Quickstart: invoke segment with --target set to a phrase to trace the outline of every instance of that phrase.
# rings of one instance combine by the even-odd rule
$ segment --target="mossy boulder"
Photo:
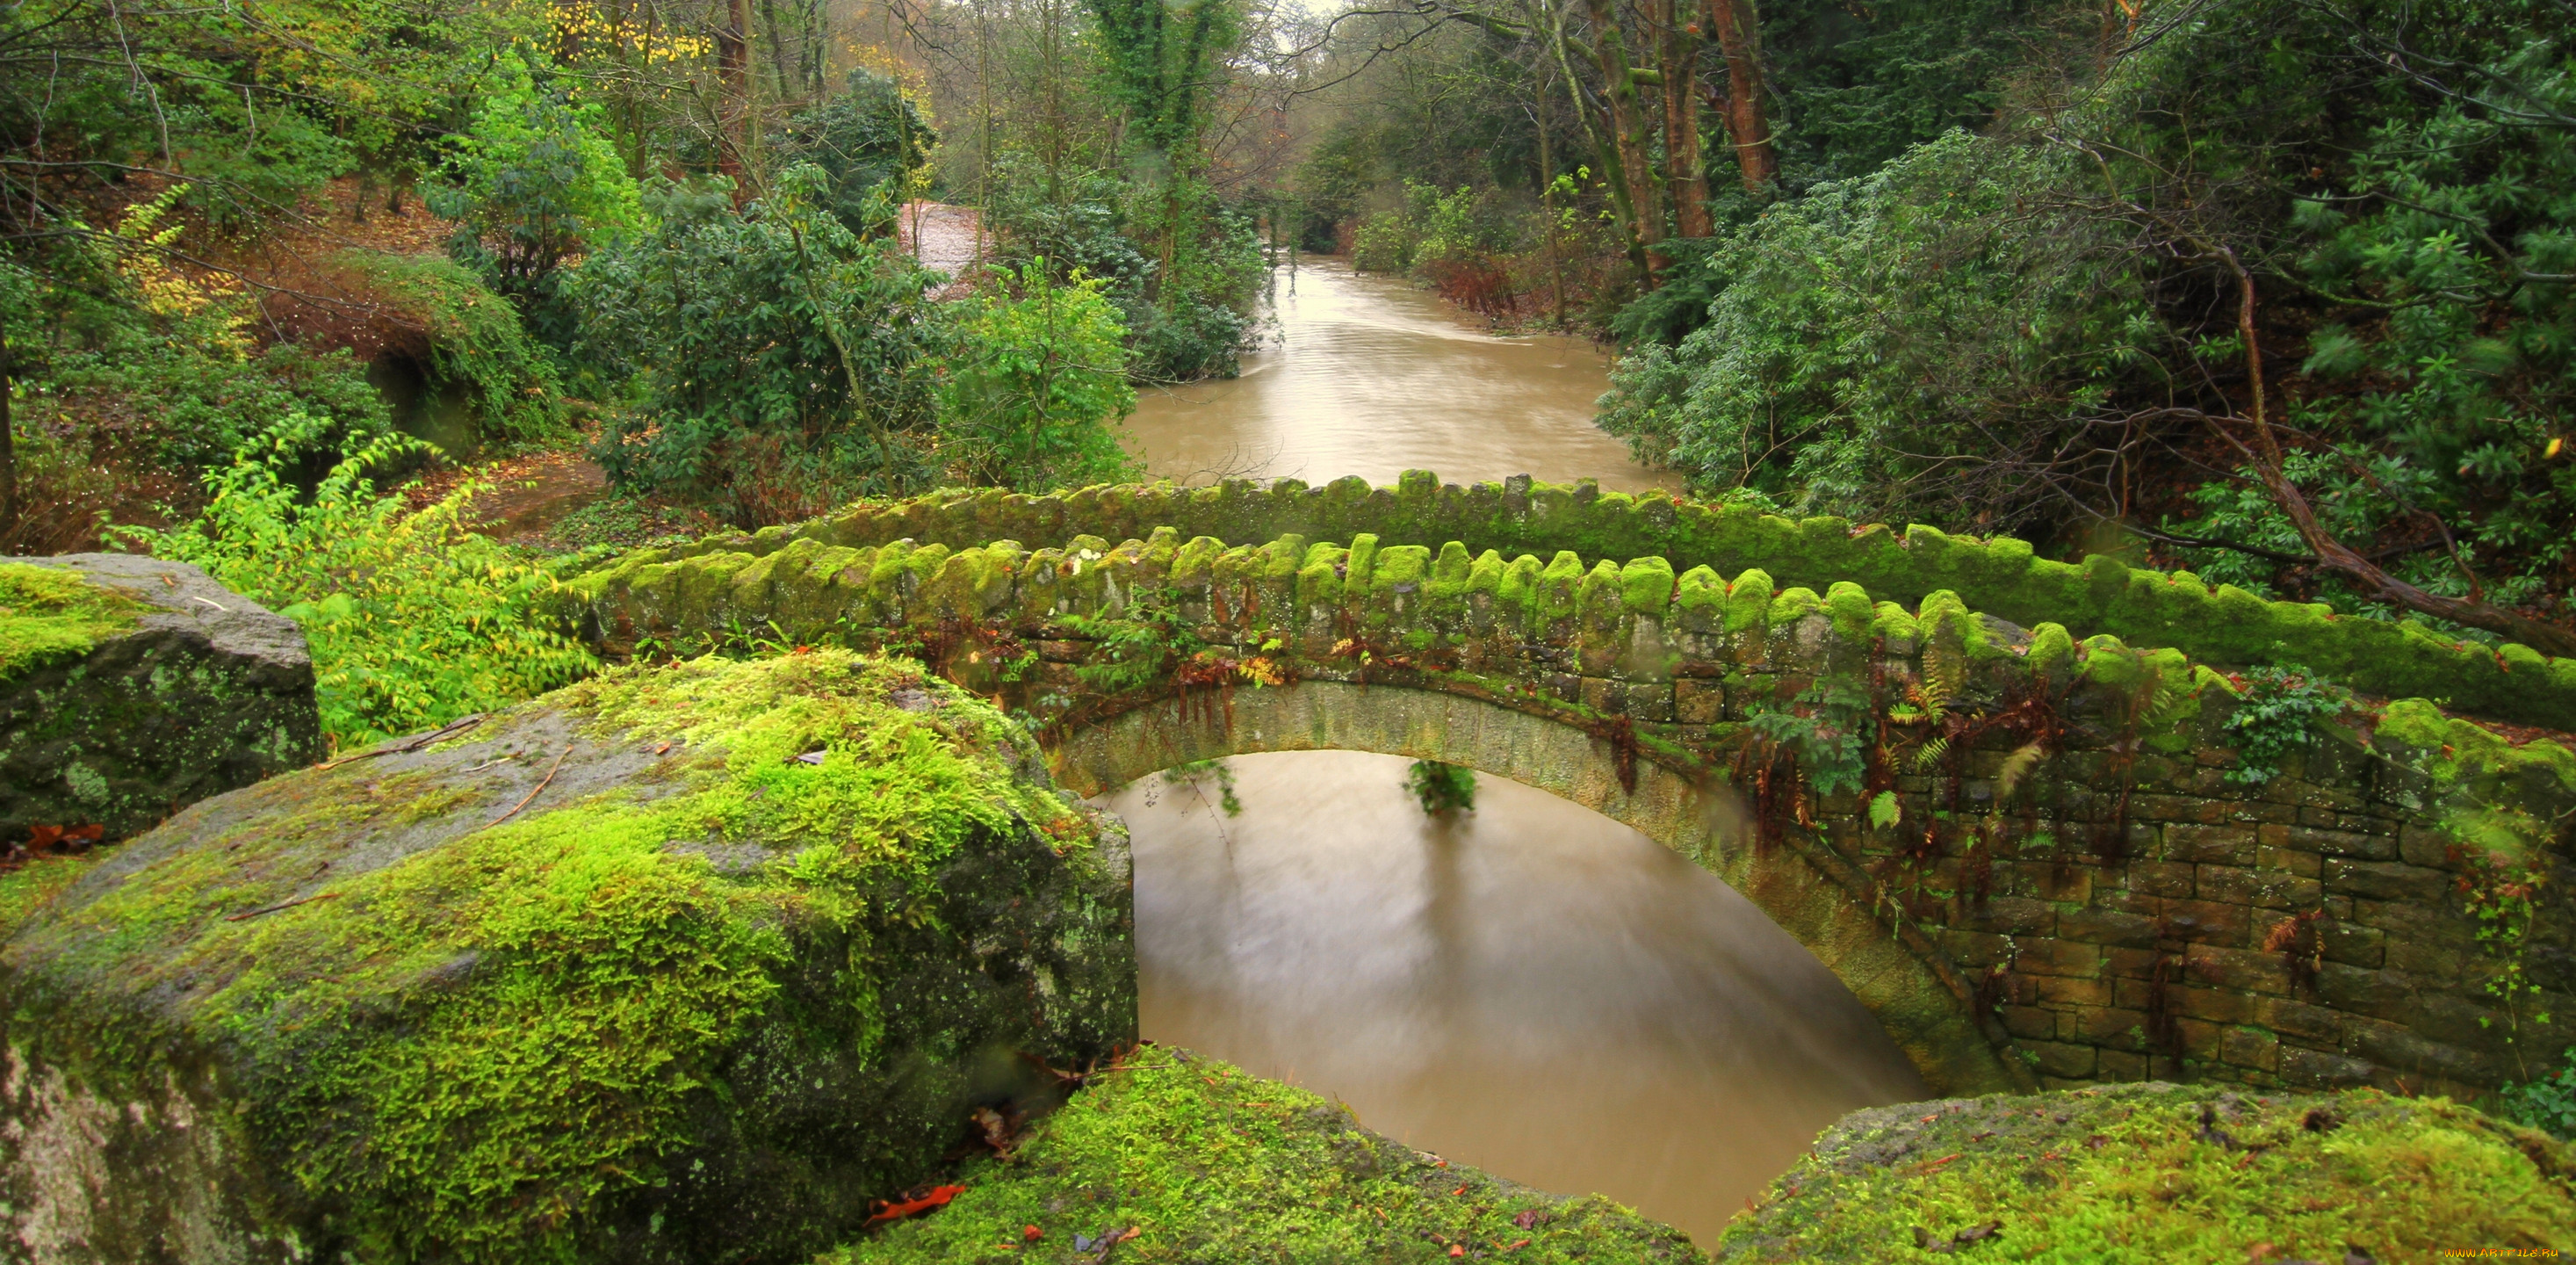
[[[190,803],[314,761],[322,749],[313,670],[299,626],[218,585],[193,566],[118,553],[0,560],[0,840],[21,840],[31,827],[102,825],[109,840],[133,836]]]
[[[1655,1265],[1706,1261],[1686,1236],[1596,1195],[1576,1198],[1547,1194],[1402,1146],[1362,1127],[1344,1106],[1177,1048],[1146,1047],[1092,1078],[1063,1110],[1039,1122],[1009,1157],[979,1156],[950,1177],[963,1191],[938,1212],[882,1227],[822,1258],[816,1265],[948,1265],[966,1262],[1203,1265],[1216,1262],[1366,1262],[1378,1265],[1476,1260]]]
[[[2078,1263],[2287,1261],[2344,1262],[2350,1253],[2381,1262],[2428,1260],[2445,1248],[2568,1250],[2576,1245],[2576,1148],[2445,1100],[2399,1098],[2372,1089],[2320,1095],[2277,1094],[2152,1082],[2047,1094],[1912,1103],[1852,1113],[1826,1132],[1809,1155],[1724,1232],[1712,1255],[1726,1262],[1873,1262],[1950,1260]]]
[[[747,662],[704,661],[608,673],[432,742],[400,742],[207,801],[104,855],[49,861],[0,880],[0,1037],[4,1037],[0,1217],[19,1257],[42,1261],[776,1261],[802,1258],[849,1234],[875,1198],[909,1187],[967,1135],[971,1111],[1133,1040],[1135,1009],[1129,865],[1122,831],[1057,791],[1028,736],[989,706],[903,662],[825,651]]]

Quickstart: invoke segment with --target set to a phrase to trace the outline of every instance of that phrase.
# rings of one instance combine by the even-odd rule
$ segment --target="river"
[[[1483,776],[1472,812],[1429,818],[1402,787],[1409,761],[1361,752],[1246,755],[1229,762],[1242,812],[1228,816],[1215,781],[1147,777],[1103,800],[1134,829],[1142,1030],[1148,1038],[1204,1051],[1347,1102],[1364,1122],[1406,1143],[1551,1191],[1606,1194],[1712,1243],[1728,1218],[1845,1111],[1926,1096],[1924,1082],[1866,1011],[1817,960],[1727,885],[1626,826],[1527,786]],[[1637,490],[1662,481],[1589,423],[1591,401],[1607,384],[1604,354],[1577,339],[1492,337],[1459,325],[1431,295],[1324,260],[1278,278],[1278,343],[1246,361],[1244,378],[1149,395],[1132,428],[1155,474],[1294,476],[1316,483],[1353,472],[1385,484],[1405,468],[1429,468],[1459,482],[1525,472]]]
[[[1239,378],[1140,390],[1139,409],[1128,421],[1127,446],[1145,457],[1149,475],[1200,484],[1230,475],[1301,478],[1314,485],[1351,474],[1389,485],[1406,469],[1428,469],[1461,484],[1528,473],[1553,482],[1595,476],[1607,491],[1680,486],[1678,478],[1636,464],[1621,441],[1590,425],[1594,401],[1607,387],[1608,353],[1588,340],[1552,335],[1498,337],[1466,327],[1434,296],[1398,279],[1356,275],[1342,260],[1311,260],[1273,272],[1274,329],[1262,349],[1244,357]]]

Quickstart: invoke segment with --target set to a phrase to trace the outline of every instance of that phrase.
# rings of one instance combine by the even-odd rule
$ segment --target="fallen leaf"
[[[1035,1242],[1043,1239],[1043,1231],[1038,1225],[1025,1225],[1022,1236],[1025,1241]]]
[[[1521,1211],[1511,1219],[1516,1228],[1527,1230],[1532,1228],[1538,1220],[1539,1214],[1535,1209]]]
[[[944,1185],[932,1188],[928,1193],[917,1198],[890,1203],[868,1218],[865,1224],[872,1225],[904,1218],[945,1206],[966,1188],[956,1185]]]
[[[1466,1253],[1464,1245],[1453,1244],[1450,1249],[1448,1255],[1453,1258],[1463,1257]]]
[[[815,766],[819,766],[824,763],[826,752],[822,750],[816,750],[791,757],[791,761]]]

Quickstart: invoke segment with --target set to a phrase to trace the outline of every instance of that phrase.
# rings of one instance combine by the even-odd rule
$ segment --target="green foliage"
[[[1903,811],[1894,790],[1882,791],[1870,800],[1868,809],[1869,820],[1873,828],[1884,830],[1892,828],[1899,823]],[[1927,742],[1925,750],[1929,750],[1931,745]]]
[[[1402,212],[1382,211],[1363,218],[1355,230],[1351,261],[1355,270],[1363,272],[1402,273],[1411,269],[1414,243]]]
[[[2351,692],[2298,666],[2282,665],[2252,667],[2236,678],[2241,692],[2236,709],[2224,722],[2223,731],[2232,737],[2238,756],[2238,765],[2225,774],[2226,780],[2242,785],[2261,786],[2280,773],[2282,760],[2315,744],[2318,723],[2340,717],[2352,704]]]
[[[423,331],[431,381],[465,383],[474,406],[477,431],[489,442],[528,444],[562,439],[566,432],[563,389],[553,356],[530,333],[519,312],[461,265],[444,259],[347,251],[334,261],[388,306],[401,311]]]
[[[612,245],[586,260],[572,288],[584,311],[582,353],[611,377],[635,375],[638,407],[613,419],[595,453],[621,491],[678,493],[747,526],[809,517],[859,496],[902,494],[931,481],[929,446],[935,413],[931,364],[948,346],[942,315],[925,295],[935,278],[889,240],[860,238],[827,210],[830,179],[821,168],[804,164],[779,175],[771,195],[738,215],[724,199],[664,188],[656,230]]]
[[[586,649],[537,621],[536,602],[551,581],[498,544],[463,528],[466,503],[481,487],[468,483],[429,509],[411,511],[400,496],[378,496],[370,475],[427,447],[393,435],[342,440],[339,459],[308,497],[290,479],[297,457],[330,433],[327,421],[297,414],[242,449],[233,464],[205,476],[211,502],[200,519],[168,531],[122,529],[120,535],[162,557],[199,565],[219,582],[297,620],[311,646],[324,731],[343,749],[429,729],[467,713],[493,709],[565,684],[597,666]]]
[[[1219,82],[1218,71],[1241,37],[1244,16],[1239,0],[1086,0],[1102,50],[1108,97],[1126,109],[1128,126],[1145,145],[1186,162],[1209,121],[1204,107]]]
[[[1250,1261],[1434,1263],[1465,1257],[1547,1263],[1586,1261],[1676,1265],[1707,1259],[1684,1238],[1598,1196],[1561,1200],[1397,1145],[1363,1130],[1345,1109],[1297,1088],[1169,1047],[1148,1047],[1092,1080],[1061,1110],[1039,1123],[1014,1160],[977,1159],[954,1178],[965,1191],[938,1214],[898,1222],[824,1256],[817,1265],[917,1265],[1019,1261],[1059,1263],[1113,1259],[1147,1265]],[[1141,1234],[1110,1249],[1079,1244],[1133,1226]]]
[[[1796,756],[1800,772],[1820,797],[1862,789],[1865,781],[1867,752],[1878,723],[1865,685],[1841,677],[1820,677],[1786,706],[1764,701],[1749,709],[1748,720],[1769,742],[1789,749]]]
[[[1162,771],[1161,778],[1166,785],[1177,787],[1189,787],[1204,795],[1201,782],[1213,780],[1219,791],[1218,806],[1227,817],[1239,816],[1244,807],[1237,794],[1235,775],[1228,760],[1220,758],[1183,763]]]
[[[784,165],[812,163],[829,177],[824,204],[851,232],[866,236],[891,232],[891,211],[926,182],[931,151],[937,137],[913,101],[894,80],[863,68],[852,70],[842,91],[789,118],[774,146]]]
[[[2561,1067],[2554,1073],[2526,1083],[2508,1083],[2499,1088],[2499,1098],[2505,1115],[2518,1123],[2541,1130],[2562,1141],[2576,1141],[2576,1046],[2571,1046],[2564,1054]]]
[[[1124,617],[1063,616],[1060,621],[1074,634],[1096,643],[1088,661],[1076,668],[1076,676],[1088,687],[1108,695],[1146,688],[1164,679],[1173,664],[1206,648],[1206,643],[1198,636],[1195,623],[1183,614],[1176,600],[1134,604]]]
[[[602,107],[573,103],[567,88],[544,62],[516,48],[503,51],[483,88],[480,104],[467,130],[453,140],[452,183],[433,185],[424,196],[433,213],[459,222],[449,253],[519,308],[538,339],[560,350],[571,347],[577,317],[563,294],[561,273],[571,258],[603,241],[641,228],[644,217],[637,184],[607,138]]]
[[[976,480],[1033,492],[1129,479],[1142,472],[1142,463],[1122,451],[1112,427],[1134,409],[1135,393],[1126,381],[1125,330],[1104,293],[1104,282],[1077,274],[1067,283],[1056,282],[1042,257],[1025,263],[1014,273],[995,270],[1003,284],[983,294],[961,318],[938,392],[942,456]]]
[[[1405,784],[1408,791],[1413,794],[1426,814],[1440,816],[1473,810],[1476,784],[1475,773],[1470,769],[1433,761],[1423,760],[1414,762],[1409,768]]]
[[[89,583],[71,568],[0,562],[0,676],[9,676],[85,652],[102,639],[133,627],[144,605],[121,592]]]
[[[2384,1261],[2430,1259],[2466,1239],[2496,1250],[2536,1249],[2561,1242],[2576,1210],[2566,1179],[2567,1147],[2440,1098],[2397,1098],[2369,1089],[2315,1096],[2151,1084],[1882,1109],[1836,1127],[1721,1237],[1715,1249],[1726,1261],[1836,1264],[1990,1259],[2069,1265],[2125,1265],[2277,1259],[2340,1260],[2351,1250]],[[1997,1221],[2001,1237],[1960,1244],[1958,1232]]]
[[[251,335],[257,305],[238,285],[171,268],[165,254],[177,245],[183,226],[168,222],[190,190],[181,184],[128,209],[110,230],[89,238],[87,225],[71,220],[75,235],[56,252],[49,276],[0,267],[7,293],[11,371],[28,397],[14,409],[14,424],[33,431],[58,420],[90,446],[92,456],[189,470],[224,462],[243,444],[298,412],[339,419],[350,434],[376,434],[391,429],[388,413],[357,362],[343,351],[320,355],[293,344],[260,345]]]

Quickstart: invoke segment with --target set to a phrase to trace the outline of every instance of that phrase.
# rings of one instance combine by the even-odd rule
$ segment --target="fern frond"
[[[2040,742],[2030,742],[2017,748],[2006,757],[1998,777],[1997,802],[2008,799],[2019,784],[2048,753]]]
[[[1913,763],[1916,772],[1930,772],[1949,751],[1949,739],[1945,736],[1936,736],[1927,740],[1915,755]]]

